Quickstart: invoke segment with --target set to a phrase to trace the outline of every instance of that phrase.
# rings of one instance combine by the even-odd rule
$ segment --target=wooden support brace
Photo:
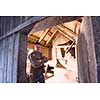
[[[57,28],[60,33],[64,36],[70,40],[74,41],[72,40],[74,39],[70,36],[68,36],[70,35],[64,32],[64,31],[59,28]]]
[[[57,26],[61,29],[63,29],[64,32],[65,30],[65,32],[70,34],[68,35],[71,35],[75,37],[77,37],[77,34],[76,33],[71,31],[70,29],[63,25],[61,25]]]
[[[43,40],[50,30],[50,29],[51,28],[47,29],[46,30],[43,34],[43,36],[39,39],[39,43],[40,42]]]
[[[46,47],[48,45],[54,36],[57,32],[58,31],[55,31],[46,43]]]

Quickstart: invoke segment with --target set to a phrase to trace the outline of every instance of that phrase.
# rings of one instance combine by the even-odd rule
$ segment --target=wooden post
[[[94,36],[96,36],[97,32],[94,34],[93,33],[92,28],[91,17],[86,17],[88,16],[84,17],[83,18],[82,23],[80,28],[80,32],[78,38],[78,44],[77,46],[78,54],[77,58],[78,56],[78,69],[79,77],[81,82],[85,82],[92,83],[97,82],[97,75],[96,60],[95,55],[94,40]],[[100,40],[99,37],[98,40]]]
[[[19,47],[18,60],[18,66],[17,79],[18,84],[19,83],[23,83],[27,82],[26,73],[26,66],[27,52],[27,35],[21,33],[21,35],[19,32],[20,37],[19,38]]]

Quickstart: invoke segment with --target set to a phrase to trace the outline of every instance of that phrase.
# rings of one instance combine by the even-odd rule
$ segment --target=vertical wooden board
[[[19,40],[20,38],[19,43],[18,58],[18,70],[17,73],[18,71],[17,79],[18,84],[19,83],[23,83],[27,82],[26,73],[26,67],[27,53],[27,36],[24,34],[20,34],[19,32],[20,37]]]
[[[2,44],[3,42],[1,40],[0,45],[0,83],[2,83],[2,75],[3,77],[2,73],[3,75],[2,70],[2,50],[3,52],[2,48]]]
[[[82,47],[83,45],[82,51],[82,55],[81,55],[83,59],[82,58],[82,63],[84,70],[84,76],[83,74],[84,82],[85,82],[89,83],[90,81],[90,79],[89,72],[90,74],[89,69],[88,56],[88,51],[87,44],[85,36],[83,36],[82,39]]]
[[[5,44],[4,49],[5,47],[4,52],[5,52],[4,57],[4,64],[3,65],[4,69],[3,82],[6,83],[7,81],[7,70],[8,58],[8,49],[9,45],[8,42],[8,38],[5,39]]]
[[[88,50],[87,46],[86,37],[85,39],[84,34],[80,33],[78,39],[77,52],[78,50],[77,55],[78,59],[77,57],[78,63],[78,71],[79,81],[83,83],[88,83],[90,81],[89,70],[88,56],[88,52],[87,48]]]
[[[97,82],[97,69],[100,69],[98,68],[97,67],[98,63],[96,66],[96,62],[97,58],[96,60],[96,55],[95,55],[97,51],[98,53],[99,50],[100,49],[95,47],[94,49],[95,44],[96,45],[100,43],[98,42],[97,44],[96,41],[98,41],[100,41],[100,33],[99,35],[100,31],[100,28],[98,27],[99,31],[98,33],[97,29],[96,32],[94,31],[96,28],[96,25],[98,26],[99,26],[99,24],[97,24],[99,23],[95,24],[96,23],[91,21],[94,21],[90,19],[93,18],[89,16],[85,16],[82,20],[82,25],[83,29],[82,32],[83,32],[86,39],[87,43],[88,57],[89,69],[90,82],[95,83],[93,82]],[[97,35],[97,37],[95,42],[94,40]],[[97,55],[98,56],[100,54],[97,54]],[[99,44],[98,47],[100,47]],[[95,26],[92,25],[94,24]],[[96,21],[98,22],[98,20]],[[96,52],[94,51],[96,50]]]
[[[8,43],[9,41],[8,54],[8,59],[7,72],[7,82],[10,83],[11,83],[12,79],[11,81],[12,77],[12,66],[13,60],[12,62],[13,58],[12,59],[13,55],[13,36],[10,36],[9,39]]]
[[[82,54],[81,49],[81,40],[82,40],[80,35],[79,33],[77,44],[77,59],[78,71],[78,77],[80,82],[83,82],[83,77],[82,76],[84,72],[85,71],[81,68],[83,68],[82,64],[82,60],[80,59],[82,59],[81,54]]]
[[[5,68],[5,48],[6,40],[4,40],[6,39],[2,40],[2,55],[1,53],[2,60],[1,64],[2,70],[2,82],[4,82],[4,78]]]
[[[13,54],[13,61],[12,74],[13,78],[12,76],[12,82],[15,83],[17,82],[17,74],[18,60],[18,56],[19,42],[19,34],[17,33],[15,34],[13,34],[14,39],[13,44],[13,51],[14,49]]]
[[[96,34],[94,35],[91,28],[92,26],[91,22],[91,18],[86,16],[86,17],[83,18],[80,29],[80,33],[78,37],[78,49],[77,47],[78,53],[77,52],[78,56],[78,69],[79,77],[81,80],[81,82],[87,82],[92,83],[97,82],[97,69],[96,62],[97,58],[96,60],[95,55],[94,42],[93,37],[94,39],[93,35],[96,36],[98,32],[96,30]],[[98,39],[100,40],[99,37]],[[97,42],[96,44],[98,44]]]
[[[17,26],[23,23],[31,18],[33,16],[0,16],[0,36],[4,36],[3,35],[8,33],[6,32],[8,32]],[[37,17],[36,16],[36,18],[37,18]]]

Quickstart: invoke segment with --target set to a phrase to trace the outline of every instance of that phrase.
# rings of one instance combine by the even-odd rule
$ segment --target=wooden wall
[[[9,83],[17,82],[17,68],[18,62],[17,64],[18,60],[18,54],[19,40],[19,34],[16,33],[16,34],[11,35],[11,36],[4,39],[5,40],[0,41],[0,82]]]
[[[42,46],[41,47],[41,51],[45,57],[46,56],[49,60],[50,58],[49,53],[49,51],[50,53],[49,48]]]
[[[18,69],[18,59],[19,55],[18,55],[20,50],[19,49],[20,36],[19,32],[15,32],[17,33],[14,33],[6,37],[7,38],[0,39],[0,83],[14,83],[12,82],[16,83],[18,78],[18,71],[17,73]],[[0,16],[0,37],[4,36],[6,34],[14,28],[21,24],[25,21],[29,19],[30,18],[32,17],[30,16]]]
[[[40,17],[36,18],[38,17],[32,18],[33,19],[30,21],[28,21],[27,20],[31,18],[31,16],[1,16],[0,19],[0,82],[5,83],[13,83],[20,82],[20,83],[28,81],[26,79],[26,63],[27,53],[26,55],[27,51],[26,52],[27,48],[27,36],[25,35],[26,33],[28,34],[30,30],[30,29],[34,27],[33,26],[32,21],[35,23],[39,18]],[[31,28],[28,29],[27,28],[27,32],[25,31],[25,33],[21,32],[23,33],[18,32],[22,29],[21,28],[18,30],[13,32],[9,35],[8,32],[13,30],[13,28],[15,28],[19,25],[20,25],[25,22],[26,20],[27,21],[27,22],[26,26],[25,25],[21,25],[23,26],[22,28],[25,27],[25,29],[29,26],[31,25],[29,24],[32,24]]]
[[[14,28],[21,24],[27,20],[31,18],[31,16],[0,16],[0,36],[4,36],[3,35],[8,33],[6,32],[8,32]]]

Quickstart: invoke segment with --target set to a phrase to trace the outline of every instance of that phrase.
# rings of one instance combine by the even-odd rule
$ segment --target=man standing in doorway
[[[34,50],[29,56],[29,57],[31,64],[31,70],[32,76],[31,74],[30,78],[33,83],[41,82],[39,83],[45,83],[44,74],[43,76],[44,68],[44,63],[48,61],[46,57],[42,55],[42,53],[40,51],[40,43],[36,42],[34,46]]]

